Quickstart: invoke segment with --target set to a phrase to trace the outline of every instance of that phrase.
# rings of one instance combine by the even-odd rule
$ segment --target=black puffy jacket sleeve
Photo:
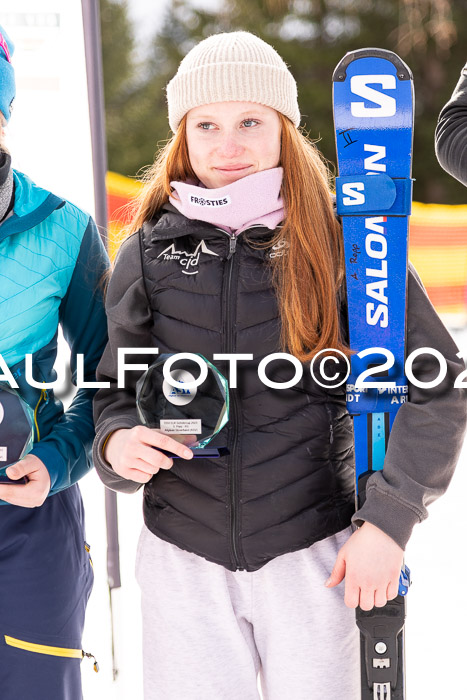
[[[444,106],[440,114],[435,134],[435,145],[436,153],[439,163],[446,171],[467,187],[467,63],[461,72],[461,76],[449,102]]]
[[[414,526],[428,516],[427,507],[446,491],[455,469],[463,443],[467,418],[467,389],[454,387],[455,382],[464,369],[464,362],[458,356],[458,349],[437,314],[413,266],[409,265],[407,300],[407,327],[406,356],[421,348],[432,348],[440,352],[446,362],[446,377],[432,388],[419,387],[409,381],[409,399],[398,411],[390,434],[383,469],[371,476],[367,483],[365,504],[354,514],[353,521],[359,526],[364,521],[371,522],[389,535],[404,549]],[[439,362],[431,355],[422,353],[413,362],[412,373],[421,383],[436,380],[440,370]]]
[[[107,440],[114,431],[123,428],[131,428],[139,424],[136,407],[136,383],[142,371],[126,371],[125,376],[125,388],[118,388],[118,348],[144,348],[152,346],[151,332],[152,318],[146,294],[142,272],[139,235],[135,233],[126,240],[120,247],[111,279],[106,294],[106,306],[109,340],[95,374],[99,382],[110,382],[110,388],[100,388],[94,399],[94,418],[96,429],[96,436],[93,447],[93,458],[96,469],[103,483],[111,489],[127,493],[135,493],[143,484],[124,479],[118,475],[104,459],[103,452]],[[125,358],[125,364],[150,364],[157,357],[152,354],[145,355],[129,353]]]

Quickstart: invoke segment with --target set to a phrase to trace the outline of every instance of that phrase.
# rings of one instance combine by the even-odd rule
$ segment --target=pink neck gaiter
[[[201,185],[190,184],[186,182],[171,182],[174,191],[170,199],[171,204],[179,210],[186,218],[205,221],[237,234],[254,225],[262,225],[274,230],[284,218],[285,214],[283,201],[280,195],[280,189],[282,182],[283,170],[280,166],[249,175],[223,187],[208,189]]]

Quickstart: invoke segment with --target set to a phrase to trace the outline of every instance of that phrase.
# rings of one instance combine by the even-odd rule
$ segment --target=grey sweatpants
[[[135,573],[142,591],[144,700],[258,700],[257,678],[260,673],[262,693],[265,700],[360,700],[359,638],[354,611],[345,607],[343,600],[343,584],[334,589],[328,589],[323,585],[331,571],[338,551],[352,532],[349,528],[306,549],[279,556],[256,572],[233,572],[159,539],[144,526],[139,541]]]

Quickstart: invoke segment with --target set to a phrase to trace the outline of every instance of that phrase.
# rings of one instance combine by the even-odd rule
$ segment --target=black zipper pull
[[[230,259],[235,252],[236,249],[237,237],[235,234],[231,234],[233,235],[230,235],[229,246],[229,253],[227,259],[228,260]]]
[[[82,651],[82,656],[87,658],[91,658],[94,659],[94,663],[93,666],[94,670],[96,673],[99,672],[99,666],[97,661],[94,655],[90,653],[88,653],[83,650]]]

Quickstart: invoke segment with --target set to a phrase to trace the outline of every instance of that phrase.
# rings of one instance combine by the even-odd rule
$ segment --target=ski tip
[[[397,73],[397,77],[401,80],[413,80],[412,72],[405,62],[395,53],[389,50],[377,48],[365,48],[349,52],[344,56],[335,69],[332,78],[333,82],[344,82],[347,76],[347,69],[350,63],[358,59],[365,58],[382,58],[389,61],[395,66]]]

